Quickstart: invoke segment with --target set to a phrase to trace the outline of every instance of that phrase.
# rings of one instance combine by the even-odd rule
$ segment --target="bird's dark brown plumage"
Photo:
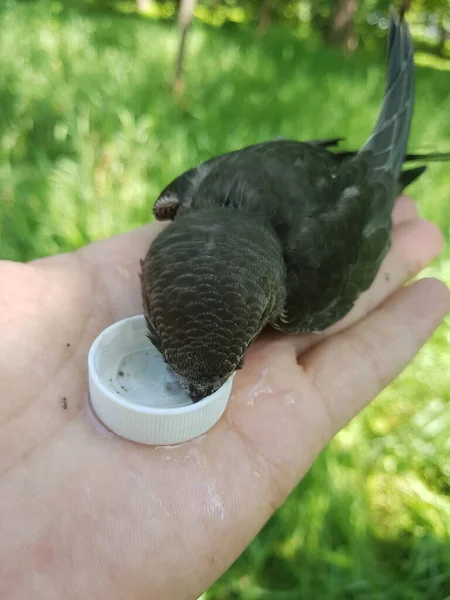
[[[413,47],[407,25],[392,13],[389,35],[386,91],[378,120],[370,137],[359,152],[333,152],[340,138],[305,143],[281,140],[258,144],[214,158],[184,173],[163,190],[155,205],[156,218],[174,220],[154,241],[142,265],[142,295],[149,336],[194,399],[198,400],[218,388],[241,363],[245,351],[266,324],[287,332],[323,330],[347,314],[360,294],[370,286],[390,246],[392,208],[398,192],[421,175],[424,166],[402,172],[402,166],[409,157],[406,152],[413,107],[414,85]]]

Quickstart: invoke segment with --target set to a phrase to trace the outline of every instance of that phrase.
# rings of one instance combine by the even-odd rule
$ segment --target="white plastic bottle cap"
[[[165,363],[161,355],[146,336],[145,316],[139,315],[118,322],[105,329],[96,339],[90,349],[88,360],[90,399],[96,415],[107,427],[120,436],[139,443],[160,445],[181,443],[203,434],[215,424],[224,412],[230,395],[234,373],[220,389],[197,403],[193,402]]]

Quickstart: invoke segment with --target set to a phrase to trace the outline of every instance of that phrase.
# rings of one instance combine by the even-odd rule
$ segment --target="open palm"
[[[0,263],[0,598],[5,599],[153,599],[190,600],[199,596],[236,558],[305,473],[328,440],[403,369],[447,313],[450,303],[447,287],[434,280],[424,280],[398,291],[402,284],[416,274],[440,252],[442,241],[436,227],[418,218],[413,201],[402,196],[395,204],[393,246],[372,288],[362,296],[350,315],[326,334],[306,336],[263,335],[247,353],[244,369],[236,375],[228,409],[216,426],[199,439],[173,447],[149,447],[128,442],[104,430],[89,410],[87,400],[86,356],[94,337],[111,322],[141,312],[138,272],[139,260],[162,225],[154,225],[86,247],[75,253],[36,261],[30,264]]]

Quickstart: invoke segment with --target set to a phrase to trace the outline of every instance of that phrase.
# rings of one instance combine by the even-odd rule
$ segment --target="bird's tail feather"
[[[403,162],[445,162],[450,161],[450,152],[431,152],[429,153],[407,153],[404,158]],[[353,157],[357,155],[359,151],[351,150],[344,150],[337,152],[333,152],[333,154],[343,160],[344,159]]]
[[[373,170],[382,169],[391,171],[397,179],[405,157],[410,128],[413,109],[414,91],[414,75],[413,44],[407,23],[404,19],[400,19],[395,12],[391,10],[388,40],[388,61],[385,93],[381,110],[373,132],[361,149],[361,153],[370,152],[372,158]]]
[[[401,171],[398,180],[398,186],[397,193],[400,194],[408,186],[418,179],[426,170],[427,166],[425,165],[421,165],[413,168],[407,169]],[[422,153],[411,153],[406,155],[404,162],[429,162],[450,161],[450,153],[441,153],[435,152],[437,153],[420,154]]]
[[[408,169],[402,170],[399,174],[397,181],[397,194],[402,193],[405,188],[411,184],[423,174],[427,168],[425,164],[420,166]],[[445,162],[450,161],[450,153],[430,152],[432,153],[408,153],[404,158],[404,163],[413,162]],[[359,152],[355,151],[340,151],[342,152],[333,153],[342,160],[356,156]]]
[[[410,153],[406,154],[404,162],[410,161],[409,162],[421,161],[430,162],[445,162],[450,160],[450,152],[433,152],[429,153]]]
[[[418,179],[426,170],[426,166],[420,166],[414,168],[401,171],[398,181],[397,188],[397,195],[401,194],[405,189],[408,186]]]

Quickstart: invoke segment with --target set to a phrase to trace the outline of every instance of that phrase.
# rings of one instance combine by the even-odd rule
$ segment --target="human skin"
[[[86,355],[96,335],[112,322],[141,312],[138,272],[140,259],[163,224],[155,224],[88,246],[76,252],[23,264],[0,262],[0,600],[70,600],[74,599],[105,600],[193,600],[212,584],[239,555],[303,476],[328,441],[407,365],[450,309],[450,295],[444,283],[428,278],[402,288],[403,284],[430,262],[442,249],[442,237],[434,225],[419,219],[412,199],[400,196],[394,210],[393,246],[372,288],[361,297],[351,314],[325,334],[296,336],[264,335],[247,351],[244,368],[236,375],[228,408],[219,422],[203,437],[177,446],[151,447],[128,442],[103,429],[87,407]]]

